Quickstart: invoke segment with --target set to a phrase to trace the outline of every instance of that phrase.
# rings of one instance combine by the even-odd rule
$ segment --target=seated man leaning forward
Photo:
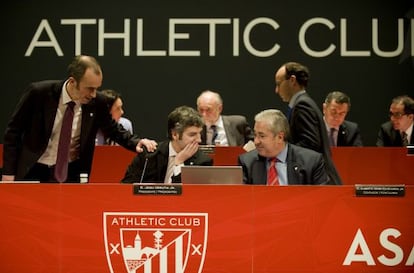
[[[256,149],[240,155],[238,159],[239,164],[243,169],[243,179],[245,184],[282,185],[295,185],[324,184],[328,184],[328,179],[325,169],[323,156],[319,153],[287,142],[289,131],[289,125],[287,119],[281,111],[272,109],[268,109],[258,113],[255,117],[254,131],[255,135],[254,142]]]
[[[185,165],[212,165],[212,159],[198,148],[201,141],[201,133],[204,123],[202,118],[196,110],[187,106],[180,106],[172,111],[168,116],[168,136],[169,140],[160,142],[155,152],[151,153],[142,153],[135,156],[126,171],[125,176],[121,182],[126,183],[137,183],[141,182],[148,183],[181,183],[181,167]]]

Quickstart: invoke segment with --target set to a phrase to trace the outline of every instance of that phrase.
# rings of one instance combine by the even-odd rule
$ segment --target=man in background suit
[[[270,168],[277,168],[277,180],[279,185],[291,185],[328,184],[328,178],[325,169],[323,156],[315,151],[288,143],[287,140],[289,133],[289,125],[287,120],[281,111],[272,109],[261,111],[256,115],[254,129],[255,135],[254,142],[256,149],[240,155],[238,158],[239,165],[241,165],[243,170],[243,179],[246,184],[269,184],[268,178],[267,174]],[[269,163],[276,157],[276,164],[273,166]]]
[[[346,116],[349,111],[351,106],[351,102],[349,96],[342,92],[338,91],[333,91],[328,94],[323,104],[323,108],[324,118],[327,129],[329,140],[331,146],[363,146],[362,138],[361,137],[359,128],[357,123],[345,120]]]
[[[197,109],[202,116],[205,123],[202,134],[202,140],[201,144],[206,145],[235,146],[242,146],[253,139],[253,133],[245,117],[241,115],[221,115],[223,108],[223,101],[220,95],[216,92],[208,90],[202,92],[197,99]]]
[[[414,145],[413,127],[414,125],[414,100],[410,97],[405,95],[396,97],[392,100],[389,111],[390,120],[382,124],[378,133],[376,145],[381,147],[384,146],[394,146],[398,147],[410,145]]]
[[[20,100],[9,122],[4,137],[3,170],[2,181],[23,180],[35,180],[43,182],[79,182],[81,173],[90,173],[94,150],[96,134],[99,128],[118,143],[128,149],[133,151],[142,152],[144,144],[149,151],[155,150],[157,143],[151,140],[142,139],[130,134],[112,119],[103,97],[96,92],[101,85],[103,77],[101,68],[96,59],[90,56],[76,56],[68,67],[68,79],[61,81],[44,81],[31,83]],[[74,115],[71,132],[70,141],[69,162],[65,175],[58,181],[54,172],[58,151],[58,147],[63,118],[65,112],[69,104],[74,105]]]
[[[287,117],[289,122],[291,135],[290,142],[299,146],[311,149],[317,152],[322,153],[324,157],[326,170],[331,184],[342,184],[342,181],[338,173],[331,157],[331,152],[325,123],[321,112],[318,106],[308,94],[305,89],[307,86],[310,75],[307,67],[296,62],[289,62],[282,65],[277,71],[275,75],[275,83],[276,85],[275,92],[280,95],[282,100],[289,103],[289,109]]]
[[[136,155],[128,167],[122,182],[125,183],[136,183],[140,182],[157,183],[167,183],[181,182],[181,167],[184,165],[212,165],[212,159],[198,148],[201,141],[201,132],[204,124],[202,118],[196,110],[187,106],[182,106],[173,110],[168,117],[168,141],[160,142],[157,149],[154,153],[143,153]]]

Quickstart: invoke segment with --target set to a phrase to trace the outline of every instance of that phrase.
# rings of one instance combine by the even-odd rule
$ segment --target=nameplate
[[[356,196],[359,197],[401,197],[405,196],[405,186],[403,185],[378,185],[360,184],[356,184],[355,187]]]
[[[199,150],[203,152],[208,155],[213,154],[214,154],[215,150],[215,145],[199,145]]]
[[[136,195],[181,195],[182,193],[182,185],[180,184],[173,184],[169,185],[163,184],[134,184],[133,187],[133,193]]]
[[[414,156],[414,145],[411,145],[407,146],[407,155],[410,156]]]

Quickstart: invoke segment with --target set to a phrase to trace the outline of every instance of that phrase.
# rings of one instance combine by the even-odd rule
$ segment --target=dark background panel
[[[112,88],[122,93],[127,117],[133,121],[135,131],[140,135],[160,140],[166,138],[166,117],[173,108],[183,104],[194,106],[197,96],[204,89],[218,90],[224,98],[224,114],[244,114],[253,125],[254,115],[265,108],[276,108],[285,110],[286,106],[274,92],[274,72],[286,61],[298,61],[308,66],[312,74],[308,91],[320,106],[327,93],[334,90],[340,90],[351,96],[352,106],[348,119],[358,122],[366,145],[375,145],[376,134],[381,123],[386,121],[390,101],[393,97],[403,94],[414,95],[413,34],[414,2],[406,0],[400,1],[356,1],[328,2],[320,0],[312,1],[167,1],[81,1],[59,2],[47,0],[7,2],[1,10],[0,22],[3,28],[1,52],[2,68],[1,78],[0,137],[4,134],[8,119],[25,87],[32,81],[48,79],[65,79],[67,65],[75,54],[75,27],[61,24],[61,19],[96,19],[96,24],[82,26],[81,45],[82,53],[95,56],[101,63],[104,73],[103,88]],[[176,32],[189,33],[190,39],[175,41],[177,50],[200,50],[200,57],[168,56],[169,23],[171,18],[218,18],[231,20],[231,24],[216,26],[215,56],[209,56],[209,27],[205,25],[176,25]],[[31,55],[26,57],[25,53],[42,19],[47,20],[63,53],[60,57],[53,48],[35,48]],[[276,43],[281,46],[277,53],[267,57],[254,56],[247,50],[243,41],[243,32],[250,21],[266,16],[278,23],[279,27],[276,31],[266,24],[257,25],[250,34],[251,44],[258,50],[267,50]],[[125,56],[123,40],[104,40],[104,55],[98,56],[98,19],[104,19],[106,32],[124,32],[124,19],[130,19],[129,45],[131,54]],[[307,32],[305,38],[308,46],[317,51],[325,50],[331,43],[336,48],[329,56],[319,57],[311,56],[300,47],[299,32],[304,23],[315,18],[324,18],[334,25],[333,30],[322,24],[315,24]],[[379,57],[373,49],[373,17],[378,19],[380,50],[393,51],[398,47],[398,19],[403,19],[404,51],[396,57]],[[163,50],[167,52],[167,56],[137,56],[137,18],[143,19],[143,44],[145,50]],[[239,19],[239,56],[233,56],[233,19]],[[349,51],[369,51],[369,56],[342,56],[341,51],[341,40]],[[44,32],[42,38],[48,39]],[[341,21],[346,23],[341,28]]]

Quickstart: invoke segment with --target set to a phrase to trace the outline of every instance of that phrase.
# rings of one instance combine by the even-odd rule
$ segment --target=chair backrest
[[[238,164],[238,156],[241,154],[247,152],[240,146],[215,146],[214,150],[213,161],[214,166],[237,166]]]
[[[91,172],[89,179],[89,183],[120,183],[120,182],[124,175],[128,165],[129,165],[136,153],[130,151],[121,146],[115,146],[103,145],[101,146],[96,146],[95,149]]]

